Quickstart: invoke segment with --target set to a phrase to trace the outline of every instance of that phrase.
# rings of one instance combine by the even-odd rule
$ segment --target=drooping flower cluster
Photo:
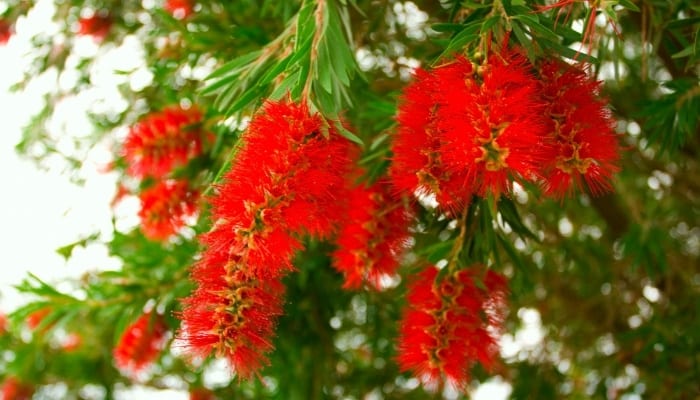
[[[541,114],[542,108],[537,95],[537,82],[529,72],[527,59],[519,52],[507,50],[490,56],[484,65],[475,68],[468,60],[461,58],[441,69],[437,75],[442,86],[442,99],[437,124],[443,135],[442,160],[446,168],[460,184],[481,196],[491,194],[497,197],[502,193],[510,190],[510,179],[532,180],[536,175],[538,166],[548,156]]]
[[[476,275],[484,270],[479,266],[473,266],[467,270],[440,274],[437,268],[430,266],[417,275],[409,288],[408,307],[401,322],[397,361],[403,371],[411,371],[427,385],[432,386],[445,381],[463,390],[468,384],[471,368],[476,361],[488,369],[494,366],[498,353],[498,336],[501,331],[504,316],[507,286],[504,277],[490,270],[481,276]]]
[[[539,75],[519,50],[506,48],[490,55],[479,66],[461,56],[429,71],[417,70],[414,82],[405,89],[397,118],[399,126],[393,142],[393,157],[390,175],[396,188],[408,194],[433,195],[443,211],[454,211],[467,205],[473,195],[497,197],[512,190],[512,181],[537,182],[549,188],[548,193],[560,192],[563,178],[553,173],[551,162],[560,158],[572,160],[571,147],[562,146],[562,137],[573,129],[581,130],[581,115],[591,113],[596,121],[587,124],[586,132],[577,143],[601,144],[589,148],[585,156],[595,166],[588,176],[599,175],[604,179],[586,179],[593,194],[612,188],[606,183],[616,170],[617,149],[609,113],[597,95],[597,86],[577,65],[564,68],[560,62],[554,68],[545,62]],[[553,134],[562,124],[573,127],[566,132]],[[561,113],[562,109],[568,112],[555,121],[552,113]],[[574,107],[584,111],[573,113]],[[586,97],[582,94],[587,90],[591,91]]]
[[[81,17],[78,21],[78,35],[90,36],[99,41],[103,40],[109,33],[112,25],[112,18],[107,14],[97,13],[93,13],[89,16]]]
[[[141,220],[141,227],[145,236],[154,240],[165,240],[185,226],[187,218],[194,216],[197,212],[197,192],[189,188],[188,182],[181,180],[163,180],[151,187],[143,190],[140,194],[141,206],[139,213]]]
[[[476,66],[462,56],[431,71],[417,71],[415,82],[406,88],[398,116],[399,127],[393,146],[393,162],[390,174],[397,188],[409,193],[434,195],[444,211],[465,206],[473,194],[496,196],[509,189],[509,179],[532,179],[540,162],[546,158],[545,134],[540,105],[536,94],[537,84],[533,76],[529,73],[527,61],[519,52],[506,50],[498,54],[492,54],[482,66]]]
[[[181,19],[185,19],[191,15],[194,11],[194,7],[193,0],[166,0],[163,6],[164,10],[171,14],[174,18]]]
[[[175,168],[182,167],[194,158],[202,153],[204,136],[198,125],[202,119],[201,113],[195,108],[184,109],[178,106],[174,106],[148,115],[131,128],[124,144],[124,156],[128,164],[128,173],[135,177],[142,178],[148,176],[156,178],[162,178],[170,174]]]
[[[167,108],[160,112],[149,114],[130,129],[124,144],[123,154],[128,166],[127,173],[139,179],[152,178],[156,182],[140,191],[141,209],[139,213],[143,232],[150,239],[164,241],[177,232],[186,224],[186,220],[194,216],[197,211],[198,191],[186,180],[170,178],[176,169],[184,166],[202,153],[207,134],[200,129],[202,115],[196,108],[184,109],[178,106]]]
[[[342,210],[346,177],[349,171],[351,150],[349,142],[340,136],[332,125],[328,130],[328,138],[323,133],[323,120],[318,114],[311,115],[306,105],[286,102],[267,102],[252,120],[244,136],[244,144],[237,154],[236,160],[211,201],[214,227],[201,239],[207,247],[191,276],[199,285],[184,302],[180,335],[193,355],[205,357],[212,353],[225,357],[240,377],[249,378],[268,362],[265,354],[271,350],[275,323],[282,310],[284,288],[279,279],[294,268],[291,261],[295,252],[301,248],[300,237],[306,233],[318,238],[329,237]]]
[[[136,375],[152,365],[162,350],[166,339],[167,328],[161,316],[149,312],[143,314],[134,322],[126,328],[113,352],[113,356],[117,367],[123,372],[131,376]]]
[[[571,192],[574,188],[581,190],[586,185],[592,194],[598,194],[612,190],[611,180],[613,175],[618,169],[619,150],[612,117],[604,101],[598,96],[600,83],[593,80],[580,68],[555,60],[547,60],[540,65],[539,73],[540,77],[541,93],[546,105],[545,113],[551,140],[556,147],[556,157],[550,159],[546,165],[545,191],[559,198]]]
[[[380,182],[368,187],[362,184],[352,189],[349,195],[346,218],[342,224],[336,241],[338,248],[333,255],[335,268],[345,276],[344,288],[357,289],[365,282],[378,289],[382,287],[382,278],[394,276],[399,265],[400,257],[406,248],[410,237],[408,231],[410,220],[410,214],[399,198],[393,195],[386,184]]]
[[[407,86],[404,91],[404,102],[399,108],[397,119],[399,126],[392,148],[394,155],[390,172],[394,185],[399,189],[407,193],[417,192],[422,195],[434,195],[445,210],[452,208],[470,197],[469,188],[453,185],[448,172],[441,161],[442,136],[437,127],[437,112],[440,106],[436,102],[434,98],[439,91],[438,82],[433,75],[426,71],[417,69],[414,83]]]

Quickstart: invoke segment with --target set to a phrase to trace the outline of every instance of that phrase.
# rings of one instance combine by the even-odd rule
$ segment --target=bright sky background
[[[42,0],[43,7],[27,21],[19,22],[16,34],[6,46],[0,46],[0,181],[2,185],[0,197],[0,286],[0,311],[7,313],[25,301],[12,286],[20,282],[30,271],[48,282],[58,282],[64,277],[77,277],[89,270],[119,267],[118,260],[110,259],[104,246],[95,244],[86,249],[77,248],[68,263],[54,250],[98,231],[109,233],[112,213],[109,205],[116,189],[116,176],[98,172],[109,160],[108,149],[99,147],[88,158],[82,174],[87,180],[84,186],[73,185],[58,167],[41,172],[32,161],[22,159],[13,151],[21,136],[21,128],[41,106],[41,95],[57,84],[54,79],[30,87],[24,93],[9,93],[9,87],[20,80],[32,57],[28,55],[30,37],[40,29],[56,29],[51,21],[52,3],[47,0]],[[525,311],[522,317],[526,327],[514,336],[505,336],[503,343],[503,356],[514,357],[520,349],[534,348],[542,339],[539,316],[536,312]],[[93,100],[82,98],[64,105],[63,123],[75,128],[77,134],[84,129],[89,129],[83,112]],[[476,400],[493,400],[506,399],[512,390],[497,377],[476,389],[472,398]],[[158,392],[138,389],[121,393],[121,398],[133,400],[169,399],[174,400],[188,398],[183,391]],[[123,62],[134,63],[116,54],[106,61],[111,69],[124,69]],[[111,71],[106,71],[106,80],[115,79]],[[148,80],[147,74],[140,73],[141,80]],[[101,96],[110,97],[109,88]],[[86,42],[86,51],[90,51],[91,44]]]
[[[84,271],[100,267],[115,267],[114,260],[108,260],[105,247],[95,246],[87,250],[76,250],[74,259],[67,263],[54,250],[100,229],[108,229],[110,222],[109,202],[115,190],[115,176],[99,173],[96,162],[93,168],[85,168],[87,181],[85,186],[73,185],[57,168],[47,171],[40,171],[32,161],[19,158],[13,149],[21,137],[21,128],[41,106],[41,96],[47,85],[34,85],[26,93],[9,93],[8,87],[20,79],[26,63],[31,58],[22,56],[28,49],[26,31],[18,29],[18,37],[13,37],[7,46],[0,46],[0,150],[0,181],[3,185],[0,200],[0,247],[0,295],[0,310],[7,311],[16,307],[20,302],[17,292],[9,286],[20,282],[29,270],[42,278],[52,280],[59,276],[80,276]]]

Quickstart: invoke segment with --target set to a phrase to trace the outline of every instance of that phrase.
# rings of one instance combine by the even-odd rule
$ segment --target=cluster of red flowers
[[[201,238],[207,247],[191,275],[199,285],[184,302],[180,335],[193,355],[205,357],[212,353],[225,357],[240,377],[249,378],[268,361],[265,354],[273,348],[271,341],[277,316],[281,315],[284,289],[280,279],[294,268],[291,263],[294,253],[302,247],[300,237],[307,233],[316,238],[328,237],[334,229],[335,222],[343,210],[342,200],[350,167],[351,145],[330,126],[324,136],[324,122],[318,114],[310,114],[307,105],[287,102],[267,102],[252,120],[244,136],[244,143],[212,202],[213,229]]]
[[[170,174],[175,168],[184,166],[193,158],[202,153],[204,136],[198,126],[202,119],[202,113],[196,108],[184,109],[178,106],[166,108],[160,112],[151,113],[141,120],[131,128],[124,144],[124,155],[128,165],[128,173],[135,177],[147,177],[162,178]]]
[[[194,11],[194,5],[192,0],[166,0],[163,6],[164,10],[171,14],[174,17],[178,19],[185,19],[191,15]]]
[[[162,350],[165,340],[165,336],[167,332],[167,328],[161,316],[149,312],[143,314],[133,323],[126,328],[117,345],[113,351],[113,357],[118,368],[129,375],[134,376],[148,368],[155,361]]]
[[[93,13],[92,15],[80,18],[78,21],[78,35],[90,36],[99,41],[103,40],[109,33],[112,26],[112,19],[107,13]]]
[[[408,231],[411,215],[401,201],[392,194],[387,184],[377,183],[371,186],[360,185],[352,189],[349,195],[346,218],[342,223],[336,242],[338,247],[333,256],[335,268],[345,276],[344,288],[357,289],[366,281],[375,288],[382,288],[382,278],[394,276],[399,265],[400,257],[406,248],[410,237]]]
[[[588,78],[585,71],[556,60],[550,60],[542,63],[539,70],[540,82],[540,92],[546,102],[545,113],[550,142],[554,144],[556,157],[549,159],[545,167],[545,189],[548,194],[563,196],[573,188],[583,189],[584,182],[593,195],[612,190],[611,180],[614,173],[618,171],[617,163],[619,156],[617,139],[614,130],[614,122],[604,101],[597,96],[600,84]]]
[[[2,387],[0,391],[0,399],[7,400],[31,400],[35,391],[33,386],[28,383],[20,381],[18,378],[11,376],[6,378],[2,384]]]
[[[140,215],[143,233],[152,240],[166,240],[184,226],[187,219],[196,214],[197,210],[198,192],[192,188],[188,181],[169,178],[176,169],[185,166],[189,161],[202,153],[207,136],[198,126],[202,119],[202,114],[195,108],[185,109],[178,107],[169,107],[160,112],[150,114],[131,128],[124,144],[124,157],[128,165],[127,173],[136,178],[152,178],[156,183],[144,189],[139,194],[141,205]]]
[[[139,213],[142,223],[142,231],[148,238],[159,240],[165,240],[186,224],[186,219],[194,216],[197,212],[197,192],[189,188],[188,182],[180,180],[163,180],[144,190],[140,193],[141,207]]]
[[[463,390],[469,381],[470,368],[477,361],[489,370],[494,366],[498,353],[498,336],[502,330],[507,286],[504,277],[490,270],[482,276],[475,275],[484,269],[480,266],[473,266],[469,269],[441,274],[434,266],[429,266],[417,276],[409,288],[408,307],[401,322],[397,361],[403,371],[411,370],[426,384],[432,387],[444,380]]]
[[[597,92],[598,83],[590,79],[580,66],[546,62],[536,71],[519,50],[505,47],[503,51],[489,55],[482,65],[476,65],[461,56],[430,71],[418,70],[413,83],[406,88],[398,116],[399,127],[393,145],[394,156],[390,174],[396,188],[409,194],[434,195],[443,210],[449,211],[466,206],[473,194],[497,196],[512,189],[512,180],[540,182],[552,195],[564,195],[582,177],[594,194],[611,188],[610,179],[616,168],[618,149],[611,118]],[[587,120],[590,114],[595,115],[595,122]]]

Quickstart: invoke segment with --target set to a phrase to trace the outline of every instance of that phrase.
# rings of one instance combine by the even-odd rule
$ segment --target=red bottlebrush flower
[[[194,5],[192,0],[166,0],[163,6],[164,10],[171,14],[174,17],[178,19],[184,19],[191,15],[194,11]]]
[[[224,246],[225,251],[245,259],[246,271],[257,277],[276,277],[291,269],[290,258],[300,246],[297,238],[306,233],[318,238],[329,237],[342,215],[346,189],[346,177],[350,170],[352,145],[337,133],[334,127],[329,127],[327,139],[323,134],[323,121],[319,115],[310,115],[307,106],[280,102],[268,102],[251,122],[243,137],[244,144],[236,156],[236,161],[224,178],[224,183],[218,187],[218,195],[212,199],[215,228],[202,240],[212,248]]]
[[[169,174],[177,167],[183,166],[193,158],[202,153],[204,135],[196,125],[202,121],[202,114],[195,108],[185,109],[176,106],[167,108],[160,112],[150,114],[144,118],[131,128],[124,144],[124,156],[128,164],[127,172],[132,176],[141,178],[145,176],[160,178]]]
[[[2,385],[2,389],[0,392],[1,395],[0,398],[4,400],[31,400],[34,393],[34,387],[27,383],[21,382],[18,378],[10,376],[6,378]]]
[[[471,200],[471,187],[460,186],[444,168],[440,152],[443,140],[442,135],[437,126],[437,111],[440,106],[435,98],[441,90],[440,83],[433,73],[418,69],[415,73],[414,82],[405,88],[398,111],[397,121],[399,125],[392,146],[393,157],[389,174],[393,184],[399,190],[407,194],[434,195],[443,210],[450,210],[463,206]]]
[[[104,15],[97,13],[95,13],[88,17],[81,17],[78,22],[78,35],[90,36],[99,41],[103,40],[108,34],[112,25],[112,18],[108,15]]]
[[[239,376],[247,379],[256,374],[258,369],[269,362],[264,354],[271,350],[275,321],[282,312],[283,285],[279,282],[282,276],[293,269],[291,259],[300,246],[299,237],[306,233],[319,237],[329,236],[341,214],[347,175],[350,168],[351,144],[337,133],[334,127],[328,127],[328,137],[323,135],[323,121],[319,115],[310,115],[307,105],[284,102],[267,102],[251,121],[243,137],[244,143],[212,202],[213,229],[200,239],[207,247],[191,275],[199,286],[184,302],[180,335],[192,355],[205,357],[213,352],[227,359]]]
[[[542,115],[542,106],[539,102],[537,82],[529,72],[529,64],[526,58],[518,52],[506,49],[498,54],[491,54],[484,64],[475,70],[470,61],[458,57],[454,63],[436,70],[435,74],[443,89],[440,93],[440,105],[437,112],[438,128],[444,137],[444,143],[440,148],[444,167],[461,180],[464,187],[470,187],[481,196],[490,194],[496,197],[511,190],[510,179],[533,179],[539,174],[542,163],[549,155],[550,149],[546,144],[545,124]]]
[[[145,236],[154,240],[166,240],[186,224],[186,219],[196,215],[198,193],[190,188],[187,181],[166,180],[162,181],[140,193],[141,207],[139,214],[142,230]]]
[[[408,307],[401,322],[400,335],[398,346],[398,363],[403,371],[410,370],[426,384],[433,385],[445,381],[462,390],[466,389],[470,375],[470,369],[475,362],[480,362],[487,370],[493,368],[498,354],[497,337],[502,329],[503,316],[505,312],[506,282],[504,277],[491,271],[487,271],[480,286],[475,281],[475,270],[483,270],[478,266],[469,270],[462,270],[439,277],[437,268],[429,267],[419,274],[409,288]]]
[[[218,266],[199,264],[192,275],[201,284],[190,297],[184,301],[184,308],[181,314],[182,326],[178,336],[186,341],[188,349],[191,355],[204,358],[213,352],[220,357],[225,357],[241,379],[249,379],[263,366],[269,363],[265,354],[273,349],[272,339],[276,320],[282,313],[284,286],[276,279],[261,280],[251,277],[236,269],[241,267],[232,263],[228,265],[222,263]]]
[[[617,138],[614,129],[615,123],[603,99],[599,95],[600,82],[593,80],[581,67],[550,59],[540,66],[541,95],[547,105],[544,113],[547,118],[548,129],[557,153],[548,161],[544,181],[544,188],[546,193],[560,198],[572,192],[574,188],[582,189],[585,183],[592,195],[597,195],[612,190],[611,178],[618,170],[619,150]]]
[[[135,322],[127,326],[118,343],[113,351],[113,356],[117,367],[130,375],[135,375],[141,372],[153,364],[162,350],[165,342],[165,336],[167,332],[167,328],[160,315],[153,316],[150,312],[141,315]]]
[[[7,43],[13,34],[14,32],[13,24],[3,20],[0,20],[0,45],[3,45]]]
[[[410,214],[399,198],[391,195],[384,184],[377,183],[369,188],[363,185],[357,186],[350,192],[346,219],[341,225],[337,240],[338,249],[333,254],[335,268],[345,276],[344,288],[358,289],[364,280],[379,290],[382,286],[381,278],[394,275],[399,264],[399,258],[406,248],[410,237],[408,231],[410,220]]]
[[[189,394],[189,400],[216,400],[216,398],[215,394],[211,391],[205,388],[196,388],[191,390]]]
[[[539,175],[542,162],[550,156],[551,148],[547,146],[545,126],[537,93],[537,82],[530,73],[527,59],[517,51],[506,49],[498,54],[493,54],[480,66],[476,67],[467,59],[460,57],[429,72],[418,71],[415,82],[407,87],[404,96],[404,104],[400,106],[398,118],[399,127],[393,146],[393,162],[390,173],[395,186],[403,191],[434,195],[443,210],[454,212],[468,204],[473,193],[483,196],[490,194],[496,197],[511,190],[511,179],[532,180]]]

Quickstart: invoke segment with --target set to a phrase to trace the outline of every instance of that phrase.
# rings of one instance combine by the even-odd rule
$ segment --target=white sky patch
[[[19,158],[13,148],[21,140],[21,129],[43,105],[42,95],[56,87],[58,75],[47,73],[21,93],[9,93],[9,87],[21,79],[31,60],[30,37],[45,29],[54,34],[57,28],[51,20],[53,2],[43,1],[29,16],[18,21],[16,36],[5,46],[0,46],[0,113],[4,130],[0,136],[0,179],[3,183],[2,205],[0,209],[0,250],[3,255],[3,264],[0,268],[0,311],[9,312],[25,301],[12,286],[19,283],[30,271],[46,281],[56,281],[64,277],[78,277],[88,270],[118,268],[119,260],[108,256],[106,246],[98,244],[76,249],[73,258],[67,262],[54,250],[96,232],[111,233],[109,204],[115,192],[116,175],[99,173],[97,168],[108,160],[105,149],[97,148],[89,153],[83,169],[86,182],[84,186],[73,185],[51,162],[47,171],[39,171],[33,162]],[[60,108],[49,124],[52,131],[66,130],[76,137],[86,136],[93,130],[84,113],[90,102],[85,97],[75,96],[60,103]],[[70,153],[74,150],[71,137],[66,136],[58,141],[59,150]],[[70,75],[63,80],[71,80]]]

